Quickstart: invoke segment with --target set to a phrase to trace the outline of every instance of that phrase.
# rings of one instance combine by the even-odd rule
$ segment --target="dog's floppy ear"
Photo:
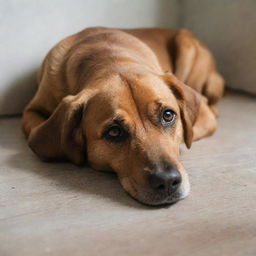
[[[82,132],[81,122],[82,120],[84,111],[89,100],[92,96],[93,92],[85,90],[74,96],[65,96],[49,118],[37,127],[33,129],[28,139],[29,146],[41,159],[48,161],[57,160],[61,161],[69,159],[72,162],[76,164],[80,164],[84,163],[86,156],[86,150],[85,139]]]
[[[173,75],[169,73],[164,75],[164,79],[165,81],[170,87],[172,91],[176,97],[177,98],[180,109],[181,116],[182,122],[183,127],[184,141],[188,149],[189,147],[190,149],[193,139],[193,125],[194,125],[198,115],[199,111],[200,104],[201,98],[200,94],[191,88],[180,81]]]

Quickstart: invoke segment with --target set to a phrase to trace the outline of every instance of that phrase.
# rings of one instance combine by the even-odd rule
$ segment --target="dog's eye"
[[[106,139],[112,142],[116,142],[117,143],[122,141],[126,139],[128,135],[126,131],[121,127],[118,125],[114,125],[110,127],[105,131],[104,136]]]
[[[121,129],[119,126],[115,126],[111,127],[108,131],[108,136],[115,138],[120,136],[122,134],[122,130]]]
[[[165,125],[166,124],[173,124],[176,118],[176,113],[170,109],[167,109],[163,111],[162,115],[162,119]]]

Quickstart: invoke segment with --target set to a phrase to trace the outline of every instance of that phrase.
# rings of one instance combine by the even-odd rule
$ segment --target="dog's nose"
[[[171,167],[164,171],[159,171],[155,173],[150,176],[150,184],[153,189],[159,192],[163,191],[168,193],[169,194],[173,193],[177,190],[180,185],[182,180],[180,172],[178,171],[176,167]]]

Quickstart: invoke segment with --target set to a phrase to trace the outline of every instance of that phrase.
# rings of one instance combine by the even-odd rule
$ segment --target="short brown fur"
[[[79,165],[86,163],[97,170],[112,170],[116,172],[125,190],[135,198],[147,204],[160,204],[174,202],[186,196],[189,192],[189,185],[187,175],[180,161],[179,145],[184,141],[189,148],[193,141],[211,135],[216,129],[216,104],[223,94],[224,82],[221,76],[217,71],[214,59],[208,49],[187,30],[155,29],[142,29],[122,30],[98,27],[86,29],[63,40],[54,47],[47,55],[38,73],[38,89],[36,94],[24,111],[22,126],[30,147],[41,159],[48,161],[70,161]],[[178,192],[168,196],[154,192],[149,185],[148,176],[157,169],[163,169],[166,164],[176,166],[182,177],[182,184]],[[120,126],[126,127],[130,137],[122,143],[114,144],[106,140],[103,135],[106,127],[118,121]],[[175,125],[168,128],[162,127],[158,120],[160,108],[171,108],[177,115]]]

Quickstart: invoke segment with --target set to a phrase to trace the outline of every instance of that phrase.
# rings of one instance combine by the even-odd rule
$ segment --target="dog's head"
[[[49,151],[57,147],[72,161],[78,164],[87,161],[90,166],[98,170],[115,170],[124,189],[133,197],[146,204],[156,205],[174,202],[188,195],[189,191],[189,183],[187,175],[180,161],[179,146],[183,140],[189,148],[192,142],[193,132],[192,128],[197,116],[199,105],[199,96],[192,89],[180,82],[172,74],[156,75],[133,74],[123,77],[118,75],[100,82],[105,86],[89,86],[77,96],[69,96],[65,102],[62,116],[57,118],[51,117],[54,127],[51,131],[55,137],[54,143],[48,145]],[[48,140],[45,136],[44,141]]]

